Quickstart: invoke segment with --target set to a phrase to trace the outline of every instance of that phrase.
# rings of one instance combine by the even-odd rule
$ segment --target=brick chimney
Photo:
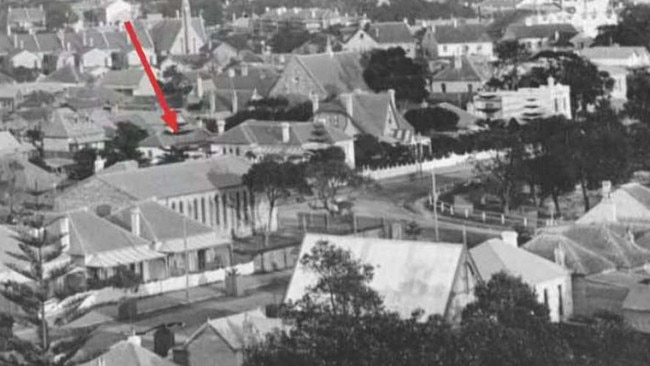
[[[222,135],[225,131],[225,127],[226,123],[225,120],[221,119],[219,120],[217,120],[217,133],[218,135]]]
[[[510,245],[516,248],[518,247],[518,233],[514,231],[503,231],[501,234],[502,241],[509,245]]]
[[[319,108],[319,98],[318,94],[312,91],[311,93],[310,91],[310,97],[312,104],[312,111],[314,115],[318,110]]]
[[[136,206],[130,210],[131,232],[136,236],[140,237],[141,233],[141,213],[139,207]]]

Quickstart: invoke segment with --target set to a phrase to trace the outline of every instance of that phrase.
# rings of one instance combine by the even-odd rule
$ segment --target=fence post
[[[453,217],[454,213],[454,206],[452,205],[451,204],[449,208],[450,212],[450,216],[451,214]]]
[[[501,224],[504,225],[505,225],[505,218],[504,214],[501,214]]]
[[[486,220],[486,213],[487,212],[483,211],[481,217],[482,215],[482,221],[485,222]]]

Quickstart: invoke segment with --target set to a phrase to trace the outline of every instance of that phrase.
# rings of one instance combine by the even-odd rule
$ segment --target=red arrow
[[[159,103],[163,111],[161,118],[175,134],[178,130],[178,126],[176,112],[169,107],[160,87],[143,50],[133,26],[130,21],[125,21],[125,27],[128,35],[138,56],[155,93]]]

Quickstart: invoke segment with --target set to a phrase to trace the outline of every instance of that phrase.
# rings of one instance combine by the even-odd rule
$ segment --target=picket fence
[[[253,261],[241,264],[232,267],[199,273],[189,274],[187,279],[183,276],[172,277],[162,280],[149,282],[142,284],[135,290],[124,289],[109,287],[77,294],[66,301],[70,301],[77,297],[87,297],[79,307],[82,308],[112,303],[127,298],[141,298],[158,295],[174,291],[183,290],[187,286],[191,288],[224,281],[226,276],[226,272],[234,268],[241,275],[252,275],[255,270],[255,265]],[[55,314],[59,312],[64,303],[58,302],[53,302],[46,305],[46,313],[51,314]]]
[[[401,164],[377,168],[362,167],[361,174],[365,177],[371,178],[375,180],[379,180],[384,179],[413,174],[421,172],[429,172],[435,169],[440,169],[452,167],[473,161],[478,161],[491,159],[495,157],[498,152],[495,150],[477,152],[461,154],[452,154],[448,157],[407,164]]]

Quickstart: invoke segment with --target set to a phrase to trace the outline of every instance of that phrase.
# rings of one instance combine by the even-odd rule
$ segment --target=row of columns
[[[229,231],[232,229],[238,229],[244,226],[249,226],[252,219],[253,205],[249,192],[245,189],[238,189],[222,193],[220,192],[213,192],[200,195],[196,195],[173,199],[169,199],[167,204],[171,209],[206,225],[217,228],[221,231]]]

